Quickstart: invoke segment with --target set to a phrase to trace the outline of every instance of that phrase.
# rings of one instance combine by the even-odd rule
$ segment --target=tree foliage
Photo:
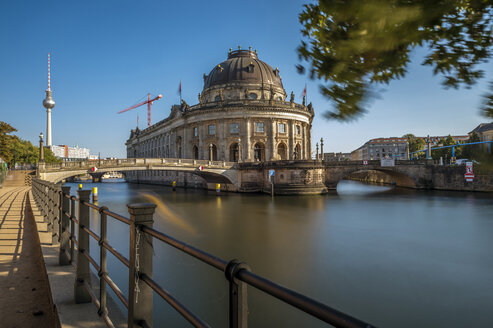
[[[477,68],[477,64],[485,62],[492,56],[493,38],[492,27],[493,5],[492,0],[443,0],[439,1],[421,0],[320,0],[316,3],[304,5],[304,11],[298,16],[302,27],[303,40],[297,50],[301,61],[306,63],[297,66],[300,73],[306,72],[305,65],[309,66],[308,71],[310,78],[324,81],[320,87],[322,94],[334,103],[336,110],[324,113],[327,118],[346,120],[358,117],[366,111],[365,105],[376,93],[374,89],[375,84],[386,83],[406,76],[411,51],[418,46],[427,47],[428,52],[422,64],[432,66],[434,74],[443,75],[443,86],[448,87],[470,86],[483,76],[483,71]]]
[[[417,138],[414,134],[407,134],[402,137],[408,139],[409,148],[409,152],[411,153],[416,151],[424,149],[425,145],[425,141],[421,138]]]
[[[39,159],[39,147],[34,146],[30,141],[20,139],[18,136],[8,134],[18,131],[6,122],[0,122],[0,156],[7,163],[9,167],[13,167],[16,163],[27,164],[36,164]],[[44,155],[46,163],[57,163],[61,162],[61,159],[57,158],[49,148],[44,147]]]

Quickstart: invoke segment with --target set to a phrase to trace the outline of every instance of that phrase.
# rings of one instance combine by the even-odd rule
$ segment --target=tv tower
[[[50,53],[48,53],[48,87],[46,91],[46,96],[43,102],[43,106],[46,108],[47,116],[47,120],[46,141],[46,146],[48,147],[52,146],[51,115],[51,109],[54,108],[55,104],[54,100],[52,98],[52,93],[50,85]]]

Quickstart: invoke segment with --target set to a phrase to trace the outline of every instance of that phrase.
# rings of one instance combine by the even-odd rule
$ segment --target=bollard
[[[94,187],[92,188],[93,202],[96,202],[98,199],[98,188],[96,187]]]
[[[145,225],[152,228],[153,224],[153,216],[156,206],[155,204],[142,203],[140,204],[131,204],[127,205],[131,221],[130,227],[129,272],[128,323],[128,328],[138,327],[142,321],[145,321],[150,328],[152,325],[153,290],[146,284],[139,281],[139,274],[145,274],[152,279],[153,269],[153,248],[152,237],[144,233],[140,232],[139,226]]]
[[[220,184],[218,183],[216,183],[216,195],[219,195],[220,191]]]
[[[59,233],[60,237],[59,260],[59,265],[66,265],[70,264],[70,259],[68,255],[69,243],[69,230],[68,232],[70,222],[68,217],[64,214],[66,213],[69,214],[70,203],[70,199],[63,196],[66,195],[70,195],[70,187],[64,185],[60,194],[60,204],[62,204],[59,215],[61,219]]]
[[[81,228],[85,227],[90,228],[89,211],[89,207],[83,203],[85,202],[89,202],[91,190],[78,190],[79,202],[78,221],[79,219],[78,230],[78,247],[77,254],[76,277],[74,288],[75,298],[75,303],[86,303],[91,302],[91,298],[83,283],[86,282],[91,285],[89,261],[82,253],[87,252],[89,255],[89,234]]]
[[[176,191],[176,181],[173,181],[172,184],[172,190],[175,191]]]

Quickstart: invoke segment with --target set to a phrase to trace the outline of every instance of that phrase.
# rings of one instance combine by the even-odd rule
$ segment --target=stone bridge
[[[96,182],[105,172],[121,172],[128,175],[130,171],[143,171],[144,177],[140,180],[128,180],[144,183],[170,184],[177,176],[164,180],[159,173],[153,174],[148,172],[166,171],[191,173],[204,179],[207,184],[205,188],[214,189],[216,183],[224,184],[227,191],[251,192],[271,192],[271,183],[268,170],[275,169],[274,184],[276,194],[319,194],[335,188],[340,180],[351,179],[392,184],[397,186],[418,189],[467,190],[493,191],[493,171],[479,167],[475,168],[475,180],[471,183],[464,180],[465,166],[436,165],[431,161],[396,161],[394,167],[381,166],[380,161],[367,161],[365,165],[362,161],[326,162],[311,160],[261,162],[240,163],[186,159],[154,158],[131,158],[98,161],[68,162],[57,164],[39,164],[38,174],[41,179],[53,182],[58,182],[73,176],[91,174]],[[193,187],[190,181],[177,181],[178,186]],[[91,171],[92,167],[97,167],[97,172]]]
[[[109,172],[120,172],[124,174],[129,171],[165,171],[186,172],[195,174],[201,177],[209,183],[228,183],[238,187],[238,176],[236,163],[219,161],[195,160],[190,159],[152,158],[130,158],[128,159],[98,160],[94,161],[66,162],[58,164],[50,164],[40,163],[38,166],[38,174],[41,179],[55,183],[74,176],[90,174],[95,182],[100,180],[103,174]],[[91,169],[94,167],[98,168],[95,172]]]

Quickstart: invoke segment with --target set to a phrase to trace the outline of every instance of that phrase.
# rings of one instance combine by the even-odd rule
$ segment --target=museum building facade
[[[311,159],[311,126],[314,115],[312,105],[298,104],[294,102],[294,95],[292,91],[289,100],[283,87],[278,68],[273,68],[258,58],[256,51],[246,50],[230,51],[227,60],[215,66],[208,75],[204,75],[204,88],[198,96],[198,104],[190,106],[184,101],[179,105],[172,106],[170,115],[163,120],[143,130],[133,129],[126,143],[128,158],[182,158],[242,162],[305,159]]]

